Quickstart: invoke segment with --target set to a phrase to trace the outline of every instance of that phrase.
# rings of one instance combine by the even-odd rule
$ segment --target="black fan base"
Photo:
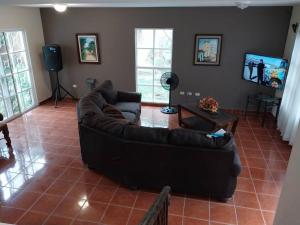
[[[161,112],[167,114],[176,114],[178,111],[176,107],[173,107],[168,106],[161,108]]]

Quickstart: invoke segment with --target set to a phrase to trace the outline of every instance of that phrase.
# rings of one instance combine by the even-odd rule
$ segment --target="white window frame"
[[[159,104],[164,104],[164,103],[168,104],[169,102],[169,98],[168,96],[167,102],[161,103],[163,102],[155,102],[154,99],[154,86],[155,88],[154,81],[154,70],[157,69],[170,69],[170,73],[172,71],[173,67],[173,56],[174,36],[174,28],[135,28],[135,32],[134,36],[135,40],[135,79],[136,91],[138,91],[138,87],[137,78],[138,75],[137,70],[140,69],[153,69],[153,85],[141,85],[144,86],[149,86],[153,87],[153,91],[152,95],[153,97],[151,102],[149,101],[144,102],[142,103]],[[171,66],[169,67],[155,67],[154,64],[154,55],[153,56],[153,67],[148,67],[142,66],[144,67],[139,67],[137,64],[137,50],[139,49],[152,49],[154,54],[154,51],[155,50],[170,50],[171,52]],[[172,30],[172,45],[170,49],[162,48],[155,48],[155,31],[158,30]],[[153,40],[153,48],[138,48],[137,45],[137,31],[139,30],[152,30],[154,31]]]
[[[36,107],[38,104],[37,96],[36,91],[36,87],[35,85],[34,74],[31,59],[30,53],[30,49],[28,43],[27,34],[25,30],[21,28],[10,28],[6,29],[0,29],[0,33],[13,32],[22,32],[24,44],[24,51],[18,51],[21,52],[25,52],[28,65],[28,70],[24,70],[23,72],[28,71],[31,84],[31,90],[33,99],[33,105],[22,112],[20,108],[20,113],[13,115],[10,117],[4,119],[5,122],[11,121],[12,120],[29,111]],[[18,95],[15,84],[14,83],[16,94],[16,96]],[[20,107],[20,105],[19,98],[17,96],[19,107]],[[26,90],[22,91],[19,93],[26,91]],[[12,77],[14,74],[15,73],[12,73]],[[17,52],[13,52],[11,53],[15,53]],[[9,55],[8,51],[7,54]]]

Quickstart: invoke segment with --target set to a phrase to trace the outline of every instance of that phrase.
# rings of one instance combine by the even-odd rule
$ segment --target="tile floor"
[[[52,225],[93,225],[97,224],[118,225],[137,225],[157,194],[143,191],[131,191],[122,187],[98,173],[88,170],[81,162],[75,108],[73,102],[66,101],[59,104],[59,108],[55,109],[51,104],[45,104],[8,123],[11,135],[15,160],[0,160],[0,222],[11,223],[22,225],[39,225],[43,224]],[[281,141],[280,136],[274,127],[274,122],[268,120],[265,128],[261,128],[258,117],[251,115],[246,120],[241,117],[236,135],[236,141],[238,146],[243,167],[242,173],[238,180],[237,190],[232,200],[225,204],[209,199],[172,195],[169,213],[169,225],[215,225],[228,224],[251,225],[271,225],[285,174],[291,148],[285,142]],[[154,126],[177,127],[177,116],[162,115],[156,107],[145,106],[142,110],[141,124],[147,126]],[[9,158],[9,152],[2,139],[0,146],[2,156]]]

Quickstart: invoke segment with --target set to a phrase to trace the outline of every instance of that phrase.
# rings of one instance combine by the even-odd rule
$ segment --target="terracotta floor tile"
[[[52,102],[41,105],[20,117],[8,123],[13,144],[16,161],[8,170],[0,163],[1,174],[5,173],[6,185],[1,179],[0,198],[0,212],[1,222],[15,223],[29,207],[34,207],[28,216],[24,218],[23,222],[37,223],[44,219],[42,213],[54,210],[54,214],[46,220],[48,224],[70,224],[71,221],[75,220],[72,225],[99,225],[101,215],[112,224],[134,225],[138,224],[149,207],[157,197],[157,193],[152,193],[141,190],[135,192],[119,187],[120,185],[102,174],[86,168],[81,159],[75,102],[67,99],[58,103],[60,108],[54,109]],[[269,117],[264,128],[261,127],[261,120],[257,118],[256,113],[249,113],[245,120],[241,112],[236,112],[240,119],[235,138],[243,165],[241,174],[238,179],[236,198],[224,204],[214,199],[210,200],[210,210],[209,206],[209,198],[188,195],[185,203],[183,197],[171,195],[171,199],[169,224],[192,225],[208,224],[209,214],[211,218],[210,225],[225,224],[234,219],[233,214],[234,203],[243,207],[237,207],[239,225],[256,225],[263,224],[261,211],[245,207],[257,207],[258,200],[263,209],[270,210],[262,212],[267,225],[271,225],[278,199],[285,177],[287,162],[290,156],[291,148],[288,143],[281,140],[280,132],[276,130],[275,123]],[[162,115],[159,107],[142,106],[141,124],[148,126],[162,126],[172,128],[178,128],[178,115]],[[111,201],[110,210],[105,214],[103,209]],[[120,211],[124,218],[124,222],[115,217]],[[256,189],[258,194],[257,199],[253,198]],[[58,199],[63,200],[54,208]],[[182,220],[183,213],[192,217],[186,217]],[[183,112],[183,116],[190,116],[188,112]],[[130,208],[136,200],[134,208]],[[46,196],[52,196],[47,201]],[[19,207],[23,210],[9,207]],[[33,214],[38,211],[42,214]],[[215,204],[220,207],[214,208]],[[125,207],[117,207],[121,205]],[[38,200],[43,195],[42,199]]]
[[[81,209],[77,218],[80,220],[83,220],[95,222],[99,222],[103,215],[107,206],[107,204],[96,202],[92,202],[86,201],[82,208]]]
[[[19,218],[25,213],[25,210],[13,208],[9,208],[1,206],[0,209],[0,218],[1,218],[0,222],[12,224],[16,223]]]
[[[183,216],[184,202],[184,197],[171,196],[169,209],[169,213],[171,214],[180,215],[178,216]]]
[[[61,217],[57,216],[51,216],[45,223],[45,225],[70,225],[72,221],[72,219],[68,218]]]
[[[111,204],[115,204],[124,206],[133,207],[134,202],[135,203],[138,192],[136,191],[132,191],[128,189],[123,188],[119,188],[113,198],[111,202]]]
[[[251,179],[245,178],[241,178],[243,177],[239,178],[238,178],[236,191],[237,190],[251,192],[255,192],[255,190]]]
[[[236,215],[234,206],[225,205],[212,203],[210,205],[210,221],[220,222],[222,223],[231,224],[235,224],[237,223],[236,219]]]
[[[45,194],[33,205],[32,210],[35,211],[43,213],[45,213],[49,214],[54,210],[61,200],[62,199],[58,196],[56,196]]]
[[[106,203],[110,201],[111,200],[116,189],[111,187],[102,185],[102,186],[99,185],[98,187],[97,185],[93,191],[93,192],[89,198],[91,201],[95,201],[104,202]]]
[[[58,206],[54,212],[54,215],[58,216],[67,217],[73,217],[77,216],[81,208],[84,204],[86,200],[77,201],[79,200],[75,198],[65,198]]]
[[[90,170],[86,170],[81,177],[80,176],[79,182],[91,184],[98,184],[100,180],[101,178],[102,180],[102,176],[101,174]]]
[[[271,173],[274,180],[277,181],[283,182],[285,180],[285,176],[286,172],[284,171],[275,170],[271,170]]]
[[[238,224],[241,225],[264,225],[264,221],[262,217],[261,211],[259,210],[244,208],[236,207],[237,216],[238,220]]]
[[[148,210],[155,200],[157,198],[158,194],[154,193],[144,192],[140,192],[138,195],[138,197],[136,203],[134,207],[138,209]]]
[[[241,170],[241,172],[239,176],[242,177],[246,178],[250,178],[250,174],[249,169],[248,167],[242,167]]]
[[[239,206],[252,208],[257,209],[259,209],[259,205],[256,194],[254,193],[250,193],[246,192],[236,191],[234,195],[234,200],[236,205]]]
[[[267,164],[265,160],[262,158],[249,158],[251,157],[247,158],[247,160],[249,167],[258,168],[266,169],[267,168]]]
[[[261,206],[262,211],[263,210],[276,211],[277,206],[279,198],[275,196],[260,194],[258,194],[258,198]]]
[[[43,224],[47,217],[47,214],[43,214],[35,212],[29,212],[25,214],[18,223],[18,225],[39,225]]]
[[[277,196],[280,194],[280,191],[277,186],[273,181],[268,181],[254,180],[253,182],[257,193],[264,194],[278,195]]]
[[[63,181],[59,180],[56,180],[52,185],[47,191],[47,193],[51,194],[60,195],[65,195],[71,188],[73,184],[72,182]]]
[[[80,199],[88,199],[88,198],[92,192],[96,187],[97,186],[89,184],[83,183],[75,183],[69,192],[68,191],[67,197],[75,198]]]
[[[101,222],[102,223],[110,225],[126,225],[130,214],[131,209],[126,207],[113,206],[109,206],[106,212],[105,213],[104,217]]]
[[[59,178],[59,180],[67,181],[72,182],[74,182],[78,180],[83,173],[84,172],[80,169],[72,168],[68,168],[68,169],[64,171],[64,172]]]
[[[252,158],[263,158],[263,152],[259,150],[249,149],[249,150],[245,148],[244,147],[244,151],[247,158],[251,157]]]
[[[128,225],[136,225],[140,223],[144,217],[146,213],[146,211],[145,210],[133,209],[133,210],[130,216],[129,220]]]
[[[184,217],[183,220],[183,225],[209,225],[209,222],[204,220],[196,219],[192,218],[188,218]]]
[[[173,215],[169,215],[168,218],[168,225],[182,225],[183,221],[183,217],[181,216]]]
[[[207,201],[202,201],[190,199],[186,199],[185,204],[184,212],[184,216],[188,217],[192,217],[200,219],[208,220],[209,218],[209,205]]]
[[[279,170],[286,171],[287,167],[287,163],[285,161],[281,160],[268,160],[267,163],[270,170]]]
[[[97,225],[97,223],[94,223],[89,221],[75,220],[73,224],[72,222],[72,225]]]
[[[119,184],[107,177],[103,176],[101,180],[100,181],[100,185],[105,185],[114,187],[118,187],[119,185]]]
[[[258,168],[250,168],[250,172],[253,179],[257,179],[262,180],[272,181],[273,179],[271,172],[269,170]]]
[[[27,209],[31,207],[34,203],[41,195],[42,194],[37,193],[21,191],[20,191],[16,194],[15,198],[14,196],[10,202],[8,202],[7,206],[23,209]]]
[[[266,224],[267,225],[273,225],[275,214],[275,213],[263,211],[262,214],[263,212],[263,216],[265,220]]]
[[[42,193],[47,190],[49,186],[51,186],[54,182],[55,180],[52,178],[42,177],[38,177],[33,179],[29,181],[31,182],[26,186],[25,190],[28,191],[37,192]]]

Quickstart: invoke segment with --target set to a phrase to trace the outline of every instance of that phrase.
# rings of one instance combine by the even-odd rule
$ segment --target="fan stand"
[[[176,114],[178,112],[177,108],[172,106],[171,101],[171,90],[169,90],[169,105],[165,107],[161,108],[161,112],[165,114]]]

